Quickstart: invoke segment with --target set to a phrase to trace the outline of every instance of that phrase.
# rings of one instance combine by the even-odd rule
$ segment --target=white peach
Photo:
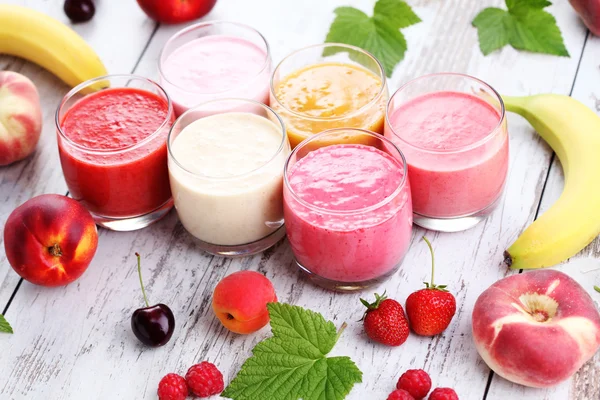
[[[38,142],[42,126],[42,115],[38,91],[32,81],[19,73],[11,71],[0,71],[0,167],[25,158],[33,152]]]
[[[548,387],[553,386],[569,378],[586,362],[593,356],[600,346],[600,315],[591,297],[582,286],[564,273],[554,270],[535,270],[502,279],[483,292],[476,301],[472,317],[473,336],[477,350],[482,358],[492,370],[509,381],[532,387]]]

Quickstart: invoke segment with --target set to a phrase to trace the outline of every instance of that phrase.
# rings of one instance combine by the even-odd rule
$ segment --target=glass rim
[[[264,44],[266,50],[263,64],[260,69],[253,77],[249,78],[245,84],[241,85],[244,88],[252,84],[265,70],[271,63],[271,53],[269,44],[265,37],[256,29],[249,25],[237,22],[225,20],[215,20],[196,23],[181,29],[171,36],[163,46],[159,54],[158,63],[158,69],[160,78],[165,80],[169,84],[175,87],[179,90],[187,93],[209,95],[216,95],[239,90],[240,86],[236,86],[231,88],[212,92],[208,92],[188,89],[175,83],[166,76],[163,65],[163,56],[167,47],[176,39],[198,28],[213,25],[233,25],[247,30],[257,34]]]
[[[111,74],[90,79],[74,87],[63,97],[56,110],[55,115],[55,124],[60,137],[70,145],[85,153],[97,155],[115,155],[134,150],[145,145],[155,139],[170,122],[174,112],[172,102],[166,91],[156,82],[152,80],[142,76],[131,74]],[[122,79],[142,81],[155,87],[159,91],[161,96],[167,101],[167,114],[164,120],[161,124],[154,132],[138,142],[128,146],[121,147],[117,149],[101,149],[88,147],[77,142],[66,136],[61,126],[60,115],[66,102],[79,92],[86,88],[95,84],[101,81],[111,80],[112,79]],[[96,93],[100,93],[103,89],[126,88],[129,86],[120,86],[111,86],[98,90],[82,97],[83,98]],[[132,87],[133,88],[148,91],[148,90]]]
[[[333,215],[349,215],[366,213],[380,208],[386,205],[399,195],[402,190],[406,187],[408,174],[408,167],[406,159],[399,147],[390,140],[382,135],[366,129],[358,128],[335,128],[323,131],[304,140],[294,148],[288,157],[284,166],[284,171],[283,178],[285,187],[296,201],[310,210]],[[304,147],[310,142],[318,139],[329,134],[342,131],[357,131],[378,139],[391,146],[398,153],[402,168],[403,176],[395,190],[379,202],[363,208],[347,210],[332,210],[314,205],[301,198],[292,188],[289,181],[289,164],[293,156],[297,154],[300,149]],[[333,145],[353,144],[351,143],[337,143]],[[368,145],[363,146],[374,147]]]
[[[332,122],[351,118],[361,113],[378,102],[380,98],[384,95],[387,85],[385,71],[383,66],[379,60],[371,53],[363,49],[356,46],[340,43],[327,42],[329,43],[316,44],[303,47],[290,53],[280,61],[274,69],[270,79],[270,93],[277,104],[287,112],[295,116],[306,120],[319,121],[328,121]],[[381,84],[378,93],[367,103],[361,107],[342,116],[330,117],[321,117],[311,116],[292,110],[285,105],[281,103],[275,92],[275,76],[277,71],[282,65],[286,61],[302,52],[319,47],[340,47],[359,52],[364,54],[374,61],[378,68]]]
[[[423,75],[412,79],[401,86],[391,95],[386,107],[385,118],[385,123],[390,129],[393,136],[401,141],[405,144],[420,151],[435,154],[454,154],[469,151],[481,146],[493,138],[496,132],[502,129],[502,126],[506,118],[506,112],[504,103],[502,97],[493,87],[482,80],[473,76],[467,74],[451,72],[441,72]],[[482,138],[470,144],[463,146],[446,149],[432,149],[425,147],[416,145],[401,137],[396,131],[390,121],[390,109],[392,102],[396,95],[409,86],[422,80],[440,76],[465,78],[468,80],[474,81],[483,86],[491,91],[498,101],[500,106],[500,112],[499,119],[495,126]]]
[[[276,112],[268,106],[260,102],[249,99],[239,98],[224,98],[222,99],[214,99],[200,104],[194,107],[189,109],[179,116],[172,125],[167,136],[167,147],[169,160],[173,161],[177,167],[187,174],[197,178],[218,181],[223,181],[236,180],[253,174],[264,168],[276,159],[276,158],[283,150],[288,139],[284,122]],[[231,102],[233,101],[247,103],[261,107],[274,116],[279,124],[279,127],[272,121],[275,127],[281,129],[282,137],[279,145],[277,149],[273,154],[271,158],[258,167],[254,169],[237,175],[221,177],[207,175],[194,172],[184,167],[177,159],[173,153],[171,139],[178,122],[191,113],[209,104],[221,102]],[[209,117],[214,115],[227,114],[236,111],[227,111],[229,112],[208,115],[194,120],[194,122],[203,118]],[[249,113],[261,117],[260,115]],[[240,113],[248,113],[242,111]]]

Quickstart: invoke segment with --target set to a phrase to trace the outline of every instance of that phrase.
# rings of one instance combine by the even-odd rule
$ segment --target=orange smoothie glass
[[[282,60],[276,68],[271,81],[270,96],[271,107],[278,113],[285,122],[291,146],[294,147],[305,139],[326,130],[336,128],[360,128],[382,134],[384,128],[385,108],[389,96],[383,67],[373,55],[357,47],[341,44],[327,43],[311,46],[295,51]]]

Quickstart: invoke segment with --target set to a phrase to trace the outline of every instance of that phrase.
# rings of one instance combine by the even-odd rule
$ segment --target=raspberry
[[[458,396],[454,390],[449,388],[435,388],[429,397],[429,400],[459,400]]]
[[[179,375],[174,373],[169,373],[161,379],[159,383],[157,392],[159,400],[183,400],[187,398],[188,392],[188,388],[185,379]]]
[[[410,394],[410,393],[406,391],[401,389],[396,389],[398,390],[394,390],[388,397],[387,400],[415,400]]]
[[[224,384],[223,377],[221,373],[214,364],[204,361],[191,367],[190,367],[186,374],[185,379],[191,392],[197,396],[202,397],[209,397],[209,396],[221,393],[224,389]]]
[[[420,400],[426,397],[430,390],[432,385],[431,377],[422,369],[412,369],[407,371],[401,375],[396,385],[397,389],[402,389],[408,392],[413,396],[415,400]]]

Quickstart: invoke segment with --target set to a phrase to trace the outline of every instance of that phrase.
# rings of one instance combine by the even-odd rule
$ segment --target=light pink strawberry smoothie
[[[287,235],[297,261],[307,270],[321,277],[338,282],[363,282],[384,276],[394,271],[406,253],[412,232],[412,207],[408,180],[404,180],[404,169],[401,161],[374,147],[358,144],[344,144],[323,147],[310,153],[290,168],[284,195],[284,213]]]
[[[384,134],[401,149],[407,159],[414,211],[424,216],[439,218],[462,217],[484,210],[500,197],[507,175],[509,159],[508,138],[505,121],[501,122],[500,113],[483,99],[470,94],[449,91],[431,93],[417,97],[389,113]]]
[[[269,94],[269,84],[271,72],[271,62],[267,52],[251,42],[242,38],[222,35],[200,37],[184,44],[176,49],[161,62],[161,83],[173,101],[176,114],[179,115],[193,106],[212,100],[226,98],[245,98],[268,104]]]

